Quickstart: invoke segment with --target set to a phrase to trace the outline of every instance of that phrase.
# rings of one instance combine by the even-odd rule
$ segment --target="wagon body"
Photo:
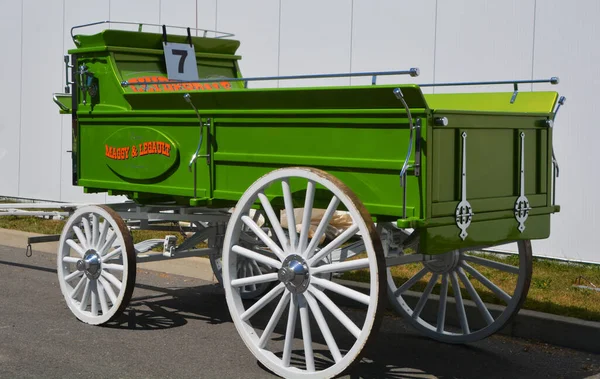
[[[216,78],[214,83],[167,83],[161,35],[113,30],[107,30],[94,36],[78,36],[79,47],[70,52],[75,67],[85,66],[92,90],[76,91],[72,99],[73,129],[73,182],[89,191],[125,195],[140,203],[159,203],[169,201],[195,206],[232,206],[254,180],[274,169],[285,166],[304,166],[321,168],[337,177],[354,191],[376,220],[397,220],[398,226],[420,229],[421,248],[431,254],[472,246],[486,246],[514,240],[548,238],[550,229],[550,214],[558,210],[552,201],[552,129],[549,125],[557,97],[556,92],[523,92],[511,103],[512,93],[434,94],[424,95],[418,85],[248,89],[241,83],[218,78],[241,78],[236,51],[239,41],[193,37],[200,78]],[[463,170],[462,153],[466,144],[466,193],[474,214],[466,239],[460,238],[455,209],[461,200]],[[395,88],[401,89],[413,119],[420,124],[411,154],[405,194],[399,174],[409,147],[410,128],[407,112],[393,94]],[[521,153],[524,157],[524,189],[531,208],[524,232],[519,231],[514,208],[520,193],[520,171]],[[184,98],[187,93],[202,119],[202,127],[195,112]],[[195,151],[199,157],[194,164],[188,165]],[[447,125],[436,125],[436,120],[447,119]],[[304,195],[298,191],[299,207]],[[273,199],[282,193],[267,193]]]
[[[424,84],[248,89],[246,81],[365,76],[417,74],[419,69],[389,72],[250,78],[239,73],[238,41],[216,38],[184,36],[168,35],[163,24],[163,34],[107,30],[94,35],[73,37],[77,46],[64,61],[72,64],[72,94],[54,94],[62,113],[72,114],[73,149],[73,183],[87,191],[124,195],[136,203],[82,206],[71,215],[60,236],[57,269],[62,292],[73,315],[86,323],[98,325],[113,321],[129,303],[135,282],[135,263],[207,255],[216,278],[222,284],[231,317],[247,347],[266,367],[285,378],[335,377],[356,362],[376,331],[383,315],[382,298],[386,293],[393,308],[421,333],[443,342],[462,343],[480,340],[500,330],[517,314],[527,295],[532,273],[531,240],[550,236],[550,214],[560,209],[553,202],[555,164],[552,148],[552,131],[557,93],[516,91],[507,93],[423,94]],[[517,242],[517,259],[504,259],[483,254],[478,249],[507,242]],[[184,237],[180,244],[174,235],[133,243],[131,228],[178,232]],[[344,309],[349,301],[365,310],[348,317]],[[369,282],[360,292],[339,278]],[[302,355],[295,351],[298,322],[302,328]],[[314,320],[324,341],[313,338]],[[559,82],[556,78],[520,83]],[[499,309],[483,302],[506,305]],[[474,303],[470,311],[464,296]]]

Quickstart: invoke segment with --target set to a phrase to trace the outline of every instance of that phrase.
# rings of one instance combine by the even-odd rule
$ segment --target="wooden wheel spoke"
[[[439,277],[439,274],[433,274],[429,281],[418,302],[414,309],[412,317],[416,319],[419,317],[422,311],[425,306],[428,299]]]
[[[460,279],[463,283],[472,300],[476,303],[477,308],[488,325],[491,325],[494,321],[494,319],[485,305],[477,292],[465,274],[462,268],[458,267],[457,273]]]
[[[311,269],[311,273],[314,275],[326,273],[334,273],[347,272],[345,271],[364,269],[369,267],[369,258],[362,258],[360,259],[352,260],[343,262],[339,262],[327,264],[315,267]]]
[[[289,180],[285,179],[281,182],[283,194],[287,220],[288,226],[289,240],[291,251],[294,251],[297,247],[297,241],[296,222],[295,218],[293,202]]]
[[[264,264],[271,267],[278,269],[281,267],[281,262],[251,250],[238,245],[234,245],[231,249],[233,252],[249,259],[252,259],[256,261]]]
[[[256,303],[246,310],[240,317],[243,321],[247,321],[254,315],[263,308],[274,299],[283,291],[285,287],[283,283],[281,283],[275,287],[265,295],[259,299]]]
[[[456,302],[456,306],[460,324],[463,334],[469,334],[470,330],[468,321],[465,309],[461,292],[456,273],[452,272],[450,277],[453,289]]]
[[[327,245],[316,253],[310,258],[308,260],[309,266],[313,266],[319,263],[322,259],[328,255],[335,249],[339,247],[355,235],[359,231],[358,225],[354,224],[346,230]]]
[[[289,242],[282,227],[280,222],[267,197],[264,193],[258,193],[258,197],[270,223],[272,228],[280,243],[284,250],[291,249]]]
[[[315,277],[312,277],[311,281],[313,284],[334,292],[351,299],[369,306],[369,296],[357,291],[336,283],[331,281]]]
[[[291,298],[288,314],[288,318],[285,335],[284,346],[283,350],[282,363],[284,367],[289,367],[291,358],[292,346],[292,342],[294,338],[296,324],[297,312],[297,304],[296,295],[292,295],[292,300]]]
[[[304,208],[298,247],[297,251],[301,254],[306,250],[308,242],[308,238],[312,215],[313,205],[315,190],[315,183],[309,180],[307,185]]]
[[[331,200],[325,212],[323,217],[319,223],[311,240],[306,250],[301,254],[305,257],[311,257],[317,247],[319,242],[331,220],[340,202],[338,198],[334,196]]]
[[[80,245],[82,246],[84,250],[86,250],[90,247],[87,244],[87,240],[84,234],[78,226],[73,226],[73,230],[76,235]],[[83,252],[81,255],[83,256]]]
[[[281,298],[278,304],[262,334],[259,341],[258,345],[260,348],[264,348],[269,340],[271,335],[280,319],[285,308],[290,301],[290,293],[286,291]]]
[[[243,216],[242,220],[260,239],[276,256],[281,260],[285,259],[286,254],[281,249],[259,226],[248,216]]]
[[[335,362],[339,362],[342,358],[342,356],[338,346],[324,317],[317,302],[313,296],[309,292],[305,292],[304,296],[316,320],[320,330],[333,357]]]
[[[407,281],[394,292],[394,296],[400,296],[409,289],[428,273],[430,271],[426,268],[423,268],[416,274]]]
[[[512,266],[510,265],[480,257],[464,254],[464,260],[492,268],[503,271],[515,274],[519,274],[519,267]]]
[[[511,300],[511,296],[507,294],[507,293],[484,276],[477,270],[462,260],[461,266],[481,283],[491,291],[499,298],[502,299],[507,305]]]

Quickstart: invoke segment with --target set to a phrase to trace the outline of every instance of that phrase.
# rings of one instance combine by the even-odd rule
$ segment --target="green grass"
[[[580,277],[585,277],[580,284],[591,287],[591,283],[600,287],[600,265],[568,263],[547,259],[533,258],[533,273],[528,295],[522,308],[543,312],[577,318],[592,321],[600,321],[600,292],[588,289],[579,288],[574,286]],[[514,291],[517,276],[471,263],[470,264],[494,283],[510,294]],[[419,271],[423,266],[419,263],[395,266],[391,270],[395,283],[399,286]],[[505,305],[497,297],[477,280],[467,273],[469,280],[474,286],[484,302]],[[503,262],[513,265],[518,265],[518,256],[505,256],[481,253],[484,258]],[[359,281],[368,281],[368,272],[361,270],[346,273],[343,279]],[[413,291],[422,291],[431,277],[430,273],[410,288]],[[462,298],[470,298],[467,291],[461,288]],[[438,283],[434,288],[433,293],[439,294],[440,284],[438,279]],[[449,285],[449,294],[454,293]]]

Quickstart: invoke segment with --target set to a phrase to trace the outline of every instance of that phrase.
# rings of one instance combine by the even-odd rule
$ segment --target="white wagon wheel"
[[[99,325],[112,320],[122,312],[129,302],[135,285],[136,269],[136,258],[132,238],[124,222],[118,214],[104,205],[79,207],[68,220],[61,235],[57,260],[58,276],[61,289],[68,306],[78,319],[88,324]]]
[[[477,254],[457,250],[438,255],[416,254],[407,254],[404,264],[420,262],[419,271],[398,287],[393,280],[389,267],[387,271],[388,294],[391,304],[409,323],[426,336],[447,343],[465,343],[477,341],[492,335],[510,322],[520,309],[528,293],[532,274],[532,252],[530,240],[517,241],[519,253],[517,265],[488,259]],[[404,254],[400,251],[394,251],[393,238],[389,238],[392,228],[381,228],[382,242],[386,258]],[[435,312],[422,312],[436,287],[440,290]],[[510,290],[492,282],[485,274],[495,272],[501,274],[506,283],[512,283]],[[486,292],[504,307],[490,306],[481,299],[480,292],[482,286],[486,288]],[[454,307],[460,327],[452,327],[446,322],[447,314]],[[477,310],[473,312],[468,312],[460,289],[469,297]],[[417,291],[409,291],[421,280],[425,280],[427,284],[424,289]],[[482,285],[479,291],[473,284],[478,282]],[[410,301],[411,296],[419,300]],[[395,234],[404,231],[394,230]],[[451,287],[453,294],[448,292]]]
[[[257,180],[241,197],[230,220],[225,236],[223,252],[223,276],[226,298],[233,321],[244,342],[258,360],[275,373],[287,378],[312,377],[332,377],[341,373],[357,360],[379,325],[382,316],[380,294],[385,290],[383,252],[372,219],[362,204],[349,188],[336,178],[321,170],[297,167],[275,170]],[[292,187],[305,189],[304,214],[299,233],[289,228],[289,238],[283,231],[267,195],[269,187],[282,194],[287,216],[293,217]],[[369,269],[369,293],[365,294],[321,277],[325,273],[345,272],[358,269]],[[352,226],[330,243],[319,247],[321,236],[338,206],[348,210],[353,220]],[[364,240],[365,254],[354,259],[343,262],[322,263],[334,250],[353,237]],[[276,272],[247,278],[238,278],[237,262],[241,257],[253,259],[277,270]],[[279,243],[260,230],[248,215],[249,210],[256,201],[261,204],[273,228]],[[244,224],[250,227],[269,249],[274,258],[240,245],[240,233]],[[243,301],[239,288],[248,284],[262,282],[276,285],[260,299],[252,304]],[[311,239],[308,238],[311,214],[316,197],[329,204],[322,220]],[[339,305],[348,302],[363,305],[365,312],[345,312]],[[296,224],[292,218],[290,225]]]

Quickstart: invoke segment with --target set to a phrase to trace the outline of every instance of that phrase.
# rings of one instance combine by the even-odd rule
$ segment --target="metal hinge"
[[[520,131],[520,146],[521,144],[520,153],[520,195],[517,199],[514,206],[514,211],[516,220],[519,224],[518,229],[521,233],[525,230],[525,224],[524,224],[528,217],[529,213],[531,209],[530,204],[525,194],[525,160],[524,145],[525,133]]]
[[[474,215],[471,205],[467,199],[466,165],[466,145],[467,133],[463,131],[461,135],[462,139],[462,160],[461,183],[461,189],[462,193],[461,200],[457,206],[455,213],[457,226],[461,231],[460,236],[462,240],[465,240],[468,234],[466,229],[469,227]]]

